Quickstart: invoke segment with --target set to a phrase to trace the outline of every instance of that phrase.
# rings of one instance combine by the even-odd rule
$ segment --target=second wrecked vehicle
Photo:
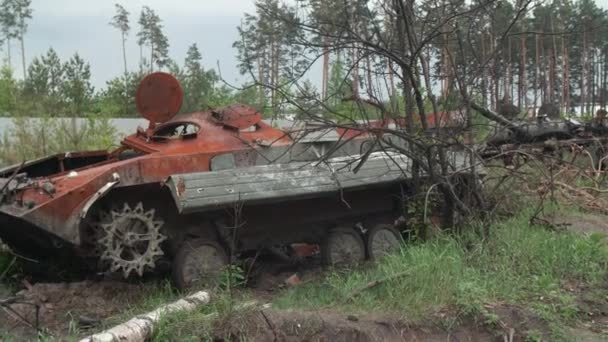
[[[17,253],[37,260],[52,261],[69,260],[101,271],[120,272],[124,277],[139,276],[170,261],[176,286],[185,288],[221,270],[229,261],[229,255],[299,242],[320,244],[323,261],[329,264],[355,261],[379,255],[399,245],[400,235],[393,225],[402,213],[404,195],[408,190],[410,160],[400,153],[369,151],[381,147],[366,131],[352,129],[327,129],[302,132],[285,132],[266,124],[257,110],[243,105],[235,105],[215,110],[176,115],[181,106],[182,94],[179,83],[167,73],[154,73],[143,79],[136,96],[138,110],[150,123],[148,129],[141,129],[122,140],[121,147],[111,152],[101,151],[68,153],[47,157],[1,170],[0,238]],[[456,164],[465,165],[464,156],[453,154]]]

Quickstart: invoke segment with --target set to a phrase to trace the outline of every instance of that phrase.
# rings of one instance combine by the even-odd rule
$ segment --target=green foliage
[[[232,290],[232,289],[244,286],[246,283],[246,279],[245,274],[242,268],[236,265],[229,265],[221,272],[219,280],[219,286],[221,289]]]
[[[77,53],[65,63],[63,67],[64,71],[64,77],[61,84],[62,97],[66,104],[66,108],[71,115],[80,116],[84,113],[84,109],[88,107],[92,99],[94,89],[90,82],[91,75],[89,63],[86,63]]]
[[[141,11],[139,20],[140,30],[137,34],[138,40],[138,44],[141,46],[148,46],[150,55],[149,63],[149,71],[153,71],[155,63],[158,68],[162,68],[169,65],[170,60],[168,56],[169,43],[167,38],[163,31],[162,21],[156,12],[148,6],[144,6]],[[140,61],[140,65],[145,62]]]
[[[311,115],[315,116],[323,113],[322,103],[319,100],[319,95],[317,90],[315,86],[308,80],[303,83],[301,88],[297,89],[296,93],[293,99],[296,105],[295,112],[297,119],[304,119],[302,120],[310,119]]]
[[[460,238],[440,237],[422,244],[405,247],[399,254],[386,257],[370,269],[352,271],[346,274],[331,273],[324,281],[302,286],[287,292],[274,302],[280,307],[318,308],[335,307],[347,311],[357,311],[380,310],[407,313],[409,317],[418,318],[444,307],[455,306],[470,314],[480,314],[490,322],[495,318],[484,308],[484,304],[499,302],[528,304],[547,321],[570,322],[575,314],[572,295],[561,287],[563,282],[574,281],[597,285],[606,275],[605,261],[608,256],[607,248],[594,236],[589,237],[568,233],[551,232],[539,227],[528,225],[529,213],[524,211],[508,221],[494,225],[492,229],[493,235],[489,241],[481,241],[477,236]],[[351,302],[348,298],[356,291],[377,279],[387,279],[382,284],[366,291]]]
[[[130,72],[125,75],[116,77],[106,82],[106,89],[102,90],[96,97],[90,110],[94,113],[114,117],[139,117],[135,102],[135,96],[136,90],[145,74],[141,72]]]
[[[16,257],[7,252],[1,244],[0,247],[0,298],[3,295],[1,286],[5,281],[15,270]]]
[[[12,123],[14,129],[4,136],[0,146],[0,162],[4,164],[11,164],[55,153],[61,153],[66,151],[87,150],[106,150],[114,146],[117,139],[116,129],[111,124],[108,117],[92,115],[80,120],[75,118],[64,120],[53,119],[49,116],[30,118],[20,116],[13,118]]]
[[[326,101],[329,106],[338,111],[343,108],[343,99],[352,97],[353,93],[349,78],[348,78],[345,64],[338,55],[335,61],[331,63],[328,84],[328,92]]]
[[[173,67],[173,74],[180,82],[184,92],[184,99],[181,111],[187,113],[207,109],[213,101],[214,97],[214,88],[218,78],[216,74],[213,70],[205,70],[202,64],[202,56],[196,44],[192,44],[189,48],[184,62],[183,71],[177,67]]]
[[[129,32],[130,28],[129,21],[129,13],[121,4],[115,3],[116,14],[115,14],[110,23],[110,25],[120,30],[123,35],[123,39],[125,39],[125,35]]]
[[[13,77],[12,70],[8,66],[4,66],[0,68],[0,115],[12,114],[16,111],[17,105],[16,99],[17,91],[17,85],[15,80]]]
[[[162,318],[158,325],[155,328],[152,341],[209,341],[214,340],[213,329],[217,321],[224,321],[233,320],[249,313],[251,308],[238,307],[248,299],[244,293],[222,290],[213,292],[213,300],[207,305],[202,306],[196,310],[191,312],[184,312],[168,315]]]

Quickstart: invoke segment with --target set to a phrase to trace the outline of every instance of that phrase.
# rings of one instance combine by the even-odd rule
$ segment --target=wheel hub
[[[126,279],[133,271],[141,277],[146,267],[154,268],[156,262],[163,253],[159,244],[167,238],[159,232],[164,223],[162,220],[156,219],[154,209],[144,211],[143,205],[140,201],[133,210],[126,202],[121,210],[112,210],[108,213],[100,215],[104,220],[97,224],[100,236],[98,240],[101,261],[109,265],[109,271],[114,272],[120,271]]]

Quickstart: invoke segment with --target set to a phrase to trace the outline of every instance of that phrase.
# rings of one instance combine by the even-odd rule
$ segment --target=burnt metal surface
[[[383,151],[371,154],[357,173],[353,171],[359,163],[360,155],[334,158],[321,162],[296,162],[255,166],[244,168],[231,169],[212,173],[208,172],[174,175],[167,181],[167,185],[172,191],[178,210],[184,213],[215,209],[235,202],[256,203],[267,201],[280,201],[336,193],[342,190],[366,187],[374,187],[380,184],[403,181],[411,177],[411,160],[400,154],[387,154]]]
[[[180,84],[174,77],[169,74],[161,72],[156,72],[145,77],[142,81],[136,92],[136,105],[139,112],[143,117],[149,120],[152,125],[166,122],[175,116],[179,111],[181,107],[183,99],[183,93]]]
[[[240,104],[236,104],[221,109],[212,111],[212,117],[220,123],[228,127],[236,129],[245,129],[253,126],[259,123],[262,119],[261,113],[255,109],[245,105]]]
[[[364,165],[355,173],[356,159],[367,152],[386,148],[366,128],[386,126],[388,122],[378,122],[362,127],[317,130],[310,134],[281,131],[262,121],[259,110],[241,105],[178,115],[182,97],[178,82],[168,74],[154,73],[143,80],[137,93],[138,110],[150,121],[150,126],[124,138],[120,147],[113,151],[69,152],[43,158],[0,170],[0,239],[24,255],[54,260],[59,254],[106,260],[112,270],[141,275],[144,271],[142,265],[130,265],[120,249],[132,249],[131,260],[150,251],[144,267],[153,267],[157,257],[172,257],[182,241],[192,237],[210,237],[229,243],[223,229],[232,225],[226,214],[233,205],[242,200],[249,201],[242,211],[248,225],[233,248],[243,249],[290,241],[305,240],[318,241],[330,225],[344,221],[350,224],[357,222],[384,223],[403,207],[399,200],[408,176],[409,160],[400,155],[387,159],[373,153]],[[381,140],[404,147],[405,143],[385,134]],[[466,162],[461,155],[452,155],[458,168]],[[155,239],[152,248],[145,248],[150,235]],[[279,211],[283,218],[273,217]],[[116,227],[117,221],[126,226]],[[117,241],[110,234],[119,236]]]

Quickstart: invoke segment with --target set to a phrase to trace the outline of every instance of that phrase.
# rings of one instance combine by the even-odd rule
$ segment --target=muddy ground
[[[550,329],[545,322],[525,308],[516,306],[497,304],[486,309],[497,317],[496,321],[488,322],[479,317],[470,317],[448,308],[428,318],[427,322],[412,324],[403,316],[373,314],[358,316],[341,314],[329,311],[282,311],[270,309],[249,311],[214,322],[213,335],[217,340],[234,340],[244,336],[252,340],[267,341],[414,341],[521,341],[528,340],[531,333],[547,339]],[[65,336],[83,336],[100,330],[103,326],[118,323],[117,317],[124,319],[126,309],[138,308],[150,293],[159,287],[159,281],[138,284],[107,280],[101,281],[85,280],[71,283],[39,283],[31,285],[26,282],[22,283],[22,289],[13,295],[20,297],[19,301],[9,306],[11,310],[0,309],[0,331],[18,340],[30,340],[35,338],[36,310],[31,304],[38,304],[39,327],[47,334],[61,338]],[[252,280],[250,291],[253,297],[262,302],[270,301],[276,292],[287,286],[284,281],[297,273],[299,281],[309,281],[323,276],[323,272],[316,261],[300,264],[270,263],[266,260],[250,270]],[[567,330],[581,341],[604,341],[608,330],[608,297],[598,298],[597,294],[578,284],[569,284],[568,288],[577,298],[576,304],[582,323]],[[565,216],[556,216],[548,218],[552,224],[584,234],[597,233],[608,235],[608,224],[603,216],[585,215],[585,217]]]
[[[242,335],[253,341],[321,341],[344,342],[353,341],[357,342],[378,341],[427,341],[431,342],[462,341],[550,341],[549,326],[526,308],[512,305],[487,306],[488,314],[495,315],[496,319],[491,322],[480,318],[463,315],[456,310],[446,309],[433,315],[425,322],[413,324],[404,319],[399,319],[389,315],[374,314],[355,316],[323,311],[312,312],[265,310],[252,311],[244,315],[236,315],[220,321],[215,325],[214,338],[218,340],[238,340]],[[582,325],[571,332],[577,336],[577,341],[606,341],[598,331]]]

